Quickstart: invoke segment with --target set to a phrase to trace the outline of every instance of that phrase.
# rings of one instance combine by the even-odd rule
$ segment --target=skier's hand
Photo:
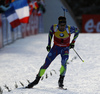
[[[48,45],[46,48],[48,52],[49,52],[51,48],[52,47]]]
[[[70,43],[70,47],[69,45],[70,49],[73,48],[74,48],[75,44],[74,46],[74,43]]]

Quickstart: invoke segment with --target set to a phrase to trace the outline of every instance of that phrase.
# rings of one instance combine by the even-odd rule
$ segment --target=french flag
[[[12,6],[13,6],[16,12],[21,23],[28,23],[29,19],[29,14],[30,16],[29,9],[29,8],[27,0],[17,0],[15,1],[9,5]]]
[[[20,25],[20,21],[15,11],[14,7],[10,7],[5,13],[5,15],[7,18],[9,23],[11,24],[12,28],[14,28]]]

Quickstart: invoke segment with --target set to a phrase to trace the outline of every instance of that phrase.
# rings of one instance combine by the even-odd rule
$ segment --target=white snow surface
[[[64,86],[67,87],[68,90],[63,90],[57,89],[58,85],[59,74],[59,70],[61,66],[61,59],[60,55],[54,60],[46,71],[44,75],[44,79],[39,82],[39,84],[32,89],[21,89],[22,86],[21,85],[19,81],[21,81],[26,87],[27,83],[28,85],[27,78],[30,82],[34,80],[40,68],[44,63],[46,57],[48,53],[46,50],[46,48],[48,41],[48,34],[46,33],[42,34],[38,34],[33,36],[27,37],[23,39],[20,39],[16,41],[12,44],[8,45],[1,49],[0,50],[0,86],[3,90],[3,94],[100,94],[100,34],[80,34],[76,41],[75,45],[75,49],[84,61],[83,63],[72,49],[70,50],[69,63],[68,65],[67,63],[67,72],[64,81]],[[5,84],[13,91],[9,92],[7,90],[4,86]],[[16,82],[19,88],[17,89],[15,89],[15,84]],[[71,61],[73,57],[78,57],[75,59],[71,62]],[[47,80],[46,78],[46,73],[48,76]],[[51,77],[50,73],[51,71],[52,75]],[[53,71],[54,69],[56,72],[56,73]]]

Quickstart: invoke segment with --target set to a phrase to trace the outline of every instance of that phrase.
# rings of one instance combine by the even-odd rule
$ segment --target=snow
[[[46,33],[42,34],[39,34],[34,36],[26,37],[26,38],[15,41],[13,44],[5,46],[4,48],[0,49],[0,86],[3,90],[3,94],[100,94],[100,48],[100,34],[80,34],[76,42],[75,49],[84,61],[83,63],[72,49],[70,51],[69,63],[67,66],[67,71],[66,76],[64,82],[64,86],[67,87],[68,90],[63,90],[57,89],[58,85],[59,74],[59,70],[61,65],[61,59],[60,55],[54,60],[46,71],[46,72],[44,75],[44,79],[40,81],[40,83],[32,89],[21,89],[22,86],[21,85],[19,81],[21,81],[25,86],[28,84],[27,79],[32,82],[35,78],[37,73],[38,73],[39,69],[43,64],[45,60],[45,58],[48,53],[46,50],[47,43],[48,39],[48,34]],[[9,92],[7,90],[4,86],[5,84],[13,91]],[[15,84],[16,82],[19,88],[17,89],[15,89]],[[73,57],[78,57],[75,59],[71,62],[72,58],[75,58]],[[47,80],[46,78],[46,73],[48,76]],[[50,73],[51,71],[52,75],[51,77]],[[56,70],[56,74],[55,72]]]

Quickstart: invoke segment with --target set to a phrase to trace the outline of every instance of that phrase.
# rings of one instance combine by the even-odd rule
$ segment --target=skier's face
[[[60,23],[59,26],[59,30],[64,31],[66,27],[66,24],[64,23]]]

